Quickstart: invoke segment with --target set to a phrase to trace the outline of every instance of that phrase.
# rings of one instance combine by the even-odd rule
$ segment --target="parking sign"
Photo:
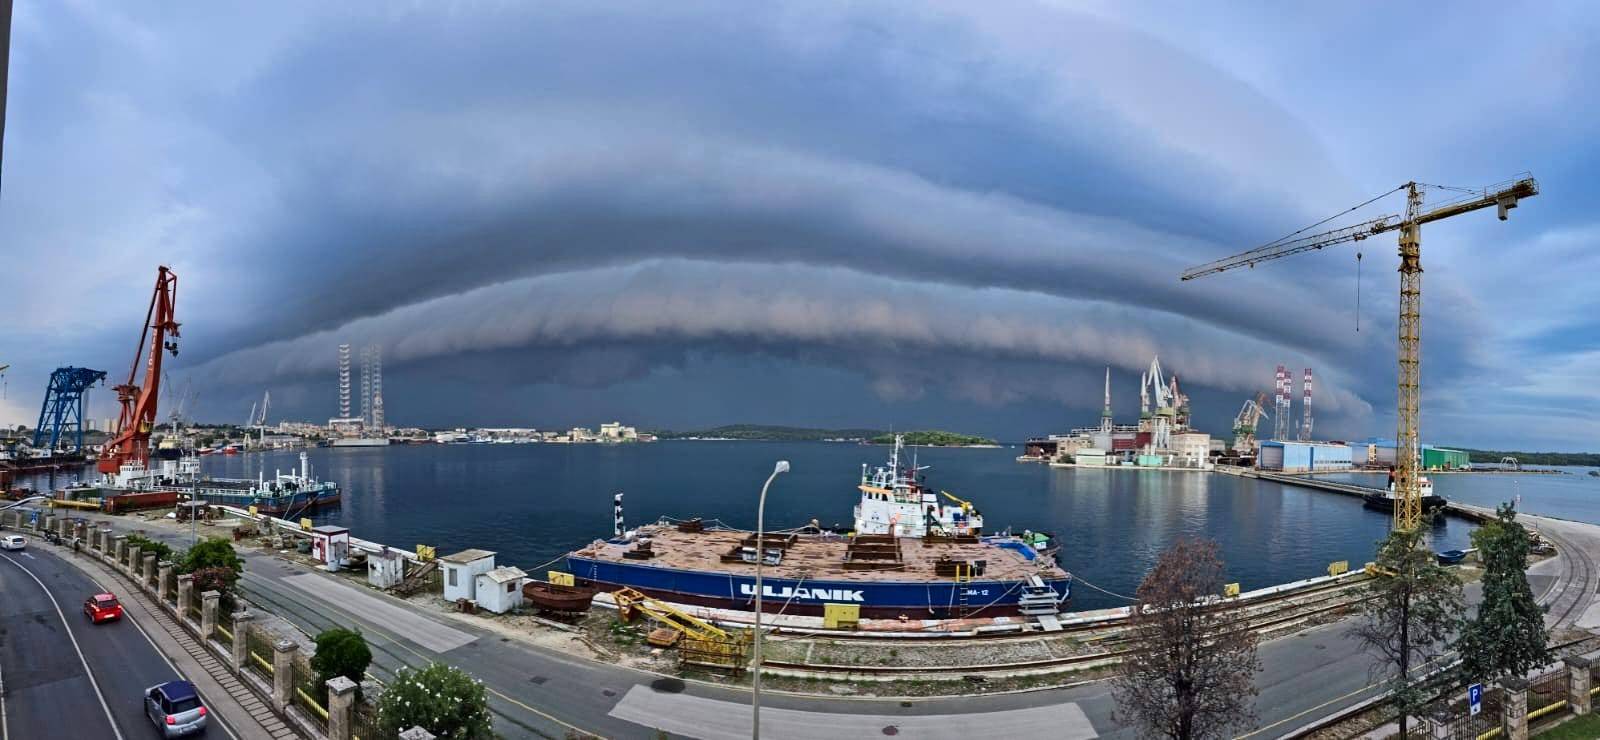
[[[1475,683],[1468,687],[1469,714],[1476,717],[1481,711],[1482,685]]]

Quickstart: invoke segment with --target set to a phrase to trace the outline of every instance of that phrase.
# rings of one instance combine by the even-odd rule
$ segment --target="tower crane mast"
[[[105,445],[96,467],[103,474],[115,474],[124,463],[134,462],[148,464],[150,435],[156,424],[163,352],[176,356],[180,325],[175,320],[175,307],[177,276],[165,266],[160,266],[145,321],[127,381],[115,387],[121,409],[114,437]],[[146,362],[143,386],[136,384],[141,358]],[[150,345],[149,355],[145,356],[144,348],[147,338]]]
[[[1288,256],[1365,239],[1391,231],[1399,231],[1400,282],[1397,405],[1398,426],[1395,483],[1394,529],[1409,531],[1419,526],[1423,515],[1420,486],[1419,400],[1422,267],[1420,257],[1420,227],[1424,224],[1494,206],[1500,220],[1507,220],[1509,210],[1517,207],[1519,200],[1539,194],[1538,182],[1527,172],[1519,177],[1482,188],[1452,188],[1409,181],[1378,198],[1403,190],[1408,195],[1405,216],[1388,215],[1349,226],[1310,235],[1301,234],[1327,221],[1319,222],[1263,246],[1184,271],[1180,279],[1185,281]],[[1424,187],[1452,193],[1449,200],[1424,211]]]

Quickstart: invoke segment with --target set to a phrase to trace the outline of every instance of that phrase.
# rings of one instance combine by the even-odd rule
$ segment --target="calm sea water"
[[[543,563],[611,532],[611,494],[622,490],[630,524],[662,516],[716,518],[732,526],[753,527],[759,489],[777,459],[789,459],[794,469],[774,482],[766,507],[769,528],[800,526],[815,518],[826,524],[850,522],[861,463],[883,464],[888,448],[848,444],[666,441],[633,445],[430,445],[310,450],[315,475],[339,481],[345,494],[341,507],[316,513],[314,521],[348,526],[356,536],[403,548],[424,542],[445,552],[472,547],[497,551],[499,561],[542,574]],[[1009,449],[924,449],[917,452],[932,485],[974,501],[991,529],[1028,527],[1056,532],[1064,541],[1060,562],[1083,581],[1115,593],[1130,595],[1163,547],[1183,535],[1206,536],[1219,541],[1230,575],[1248,589],[1320,575],[1331,561],[1366,562],[1389,525],[1389,515],[1364,510],[1358,499],[1215,474],[1057,469],[1013,461],[1019,450]],[[247,478],[297,466],[297,452],[204,458],[207,474]],[[1437,550],[1468,546],[1469,526],[1453,520],[1430,530]],[[1075,609],[1101,608],[1126,603],[1081,584],[1073,596]]]

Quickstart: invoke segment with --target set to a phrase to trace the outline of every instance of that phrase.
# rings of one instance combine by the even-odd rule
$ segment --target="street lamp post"
[[[761,680],[761,651],[762,631],[761,627],[762,607],[762,571],[764,559],[764,506],[768,489],[777,475],[790,471],[789,461],[779,460],[772,473],[763,485],[758,503],[758,514],[756,546],[755,597],[755,619],[753,649],[753,673],[752,696],[753,721],[752,736],[753,740],[759,740],[760,734],[759,708]]]

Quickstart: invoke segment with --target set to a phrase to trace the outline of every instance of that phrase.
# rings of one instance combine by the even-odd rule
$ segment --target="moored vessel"
[[[300,453],[300,471],[276,472],[271,479],[262,474],[256,479],[215,478],[201,475],[198,458],[190,457],[175,461],[164,461],[154,470],[134,460],[120,465],[117,473],[106,475],[94,489],[105,499],[123,495],[167,492],[209,503],[245,508],[255,507],[258,513],[289,516],[339,502],[342,494],[333,481],[320,481],[312,477],[307,454]]]
[[[665,520],[629,531],[618,525],[611,540],[599,540],[566,556],[568,569],[581,582],[609,592],[626,586],[665,601],[747,611],[754,610],[756,558],[761,557],[763,611],[778,613],[821,616],[829,604],[855,605],[863,618],[980,618],[1019,615],[1056,615],[1071,594],[1072,577],[1051,557],[1052,548],[1035,548],[1035,542],[1054,543],[1048,536],[1024,538],[1008,534],[984,535],[982,515],[969,501],[950,506],[922,485],[918,466],[901,467],[901,441],[898,437],[888,467],[863,471],[854,533],[845,535],[811,529],[767,533],[759,543],[753,531],[705,525],[699,520],[674,523]]]
[[[1368,493],[1363,496],[1366,507],[1381,511],[1390,512],[1394,510],[1396,497],[1394,477],[1391,471],[1388,483],[1387,490]],[[1425,476],[1419,479],[1419,484],[1422,501],[1422,508],[1425,513],[1431,512],[1446,505],[1448,500],[1434,493],[1433,482]]]

